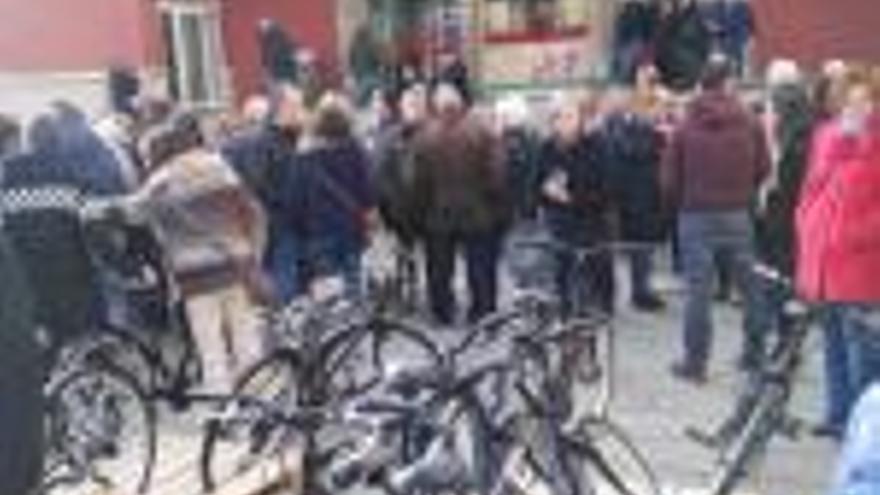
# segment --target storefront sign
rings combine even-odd
[[[507,40],[484,43],[482,53],[482,73],[484,82],[489,85],[505,85],[554,84],[586,80],[590,74],[590,52],[589,39],[586,35],[556,39],[522,40]]]

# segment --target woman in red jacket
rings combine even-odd
[[[838,308],[847,347],[842,357],[846,362],[841,364],[848,383],[840,384],[846,391],[832,396],[831,410],[842,411],[842,417],[830,418],[838,434],[852,405],[868,384],[880,376],[880,115],[877,111],[878,92],[867,79],[857,79],[851,82],[845,107],[838,118],[820,127],[815,137],[811,167],[802,191],[798,212],[798,284],[802,297]],[[829,385],[833,385],[833,377],[829,376]]]

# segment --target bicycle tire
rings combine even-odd
[[[252,469],[260,462],[276,454],[281,456],[293,431],[275,413],[283,414],[290,406],[296,406],[299,400],[300,386],[300,360],[298,354],[290,350],[279,350],[251,365],[237,381],[229,398],[223,408],[224,417],[210,421],[206,426],[201,448],[200,465],[202,488],[207,493],[212,493],[220,483],[244,474]],[[266,391],[252,388],[264,374],[280,377],[280,388],[270,397],[259,397]],[[223,463],[227,459],[219,457],[222,453],[231,451],[237,447],[247,447],[249,459],[236,459],[231,474],[226,474]],[[246,439],[255,445],[242,443],[240,439],[230,437],[234,434],[257,435]],[[231,431],[241,424],[245,431]]]
[[[151,398],[155,398],[164,381],[167,377],[168,372],[165,368],[160,353],[136,333],[128,330],[114,329],[103,330],[101,336],[103,342],[95,350],[98,357],[110,360],[113,366],[117,366],[139,381],[144,392]]]
[[[581,493],[613,493],[617,495],[661,495],[661,490],[659,480],[650,463],[623,428],[608,419],[598,417],[583,419],[577,431],[569,436],[570,441],[567,448],[575,452],[582,461],[586,460],[588,472],[587,481],[593,485],[590,491],[581,491]]]
[[[70,404],[65,403],[66,393],[76,391],[75,386],[88,384],[99,378],[104,387],[111,383],[118,388],[117,392],[127,395],[127,401],[133,401],[144,423],[143,459],[136,463],[125,457],[119,466],[109,466],[104,474],[102,469],[96,468],[94,459],[89,459],[89,465],[81,468],[93,471],[104,480],[90,479],[85,474],[47,475],[38,493],[48,494],[57,488],[88,482],[93,482],[119,489],[119,484],[112,479],[118,474],[124,475],[132,472],[124,468],[133,465],[139,466],[134,476],[127,476],[130,486],[122,490],[123,493],[146,493],[150,485],[155,464],[157,451],[157,417],[154,405],[149,401],[139,382],[126,371],[111,365],[95,366],[91,365],[72,371],[61,377],[47,393],[49,403],[46,411],[49,440],[50,457],[73,459],[76,455],[71,452],[72,433],[95,435],[94,431],[86,431],[85,419],[103,418],[107,421],[100,427],[111,428],[106,422],[114,421],[112,429],[117,430],[113,436],[114,446],[101,446],[112,451],[102,455],[113,457],[128,453],[129,449],[120,449],[115,444],[117,440],[132,438],[117,422],[129,422],[133,416],[118,411],[116,399],[111,403],[103,401],[97,404],[101,409],[89,409],[87,413],[81,411],[73,417],[79,418],[81,431],[71,431],[71,424],[76,424],[70,420]],[[59,461],[59,465],[64,465],[64,461]]]
[[[373,328],[353,327],[339,333],[324,346],[322,363],[326,363],[324,370],[329,392],[337,398],[361,395],[388,376],[393,367],[397,365],[439,367],[443,361],[443,356],[434,341],[418,330],[410,327],[401,322],[384,322]]]
[[[464,393],[451,397],[439,410],[451,406],[452,414],[447,418],[439,418],[442,424],[437,425],[448,431],[453,431],[452,448],[456,461],[460,461],[459,470],[454,477],[446,473],[442,480],[425,481],[413,470],[424,460],[434,441],[440,441],[436,437],[421,449],[417,456],[409,456],[405,451],[401,453],[401,465],[390,471],[390,479],[379,487],[388,495],[441,495],[449,493],[471,493],[479,495],[491,495],[493,482],[493,472],[496,467],[490,446],[488,421],[484,409],[474,394]],[[444,467],[450,470],[450,462],[445,462]]]
[[[709,495],[730,495],[744,479],[748,477],[751,466],[764,452],[773,436],[778,408],[775,394],[764,394],[756,405],[746,424],[738,438],[732,442],[727,452],[718,471],[711,481]]]

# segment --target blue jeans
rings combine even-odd
[[[756,293],[754,278],[751,273],[753,233],[751,219],[746,211],[731,211],[727,212],[688,212],[680,214],[678,226],[682,252],[682,259],[686,282],[686,309],[683,333],[684,351],[684,365],[693,370],[703,372],[706,368],[712,351],[713,331],[711,312],[714,265],[714,259],[716,255],[729,256],[736,268],[735,273],[746,302],[744,329],[745,333],[742,358],[746,361],[759,361],[764,354],[762,333],[754,316]]]
[[[873,382],[880,380],[880,307],[876,307],[857,305],[843,307],[843,327],[849,361],[848,370],[850,382],[850,388],[852,400],[849,404],[850,408]]]
[[[824,357],[826,404],[825,422],[830,426],[837,427],[842,431],[846,424],[855,399],[851,388],[849,351],[844,331],[843,309],[839,306],[832,306],[822,311],[821,322],[824,340]]]
[[[306,251],[308,255],[299,266],[300,274],[300,286],[307,289],[317,277],[328,276],[341,276],[344,282],[346,297],[358,299],[363,294],[362,257],[363,248],[358,242],[342,239],[329,239],[325,240],[316,240],[309,243]]]
[[[265,268],[271,277],[276,295],[282,303],[287,303],[301,294],[299,266],[299,243],[292,234],[279,234],[271,237],[271,241],[265,261]]]

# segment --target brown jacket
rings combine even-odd
[[[427,234],[476,234],[493,232],[505,228],[510,213],[509,206],[505,165],[501,143],[488,129],[474,118],[465,116],[457,119],[438,119],[426,126],[414,140],[413,148],[415,212],[422,231]]]

